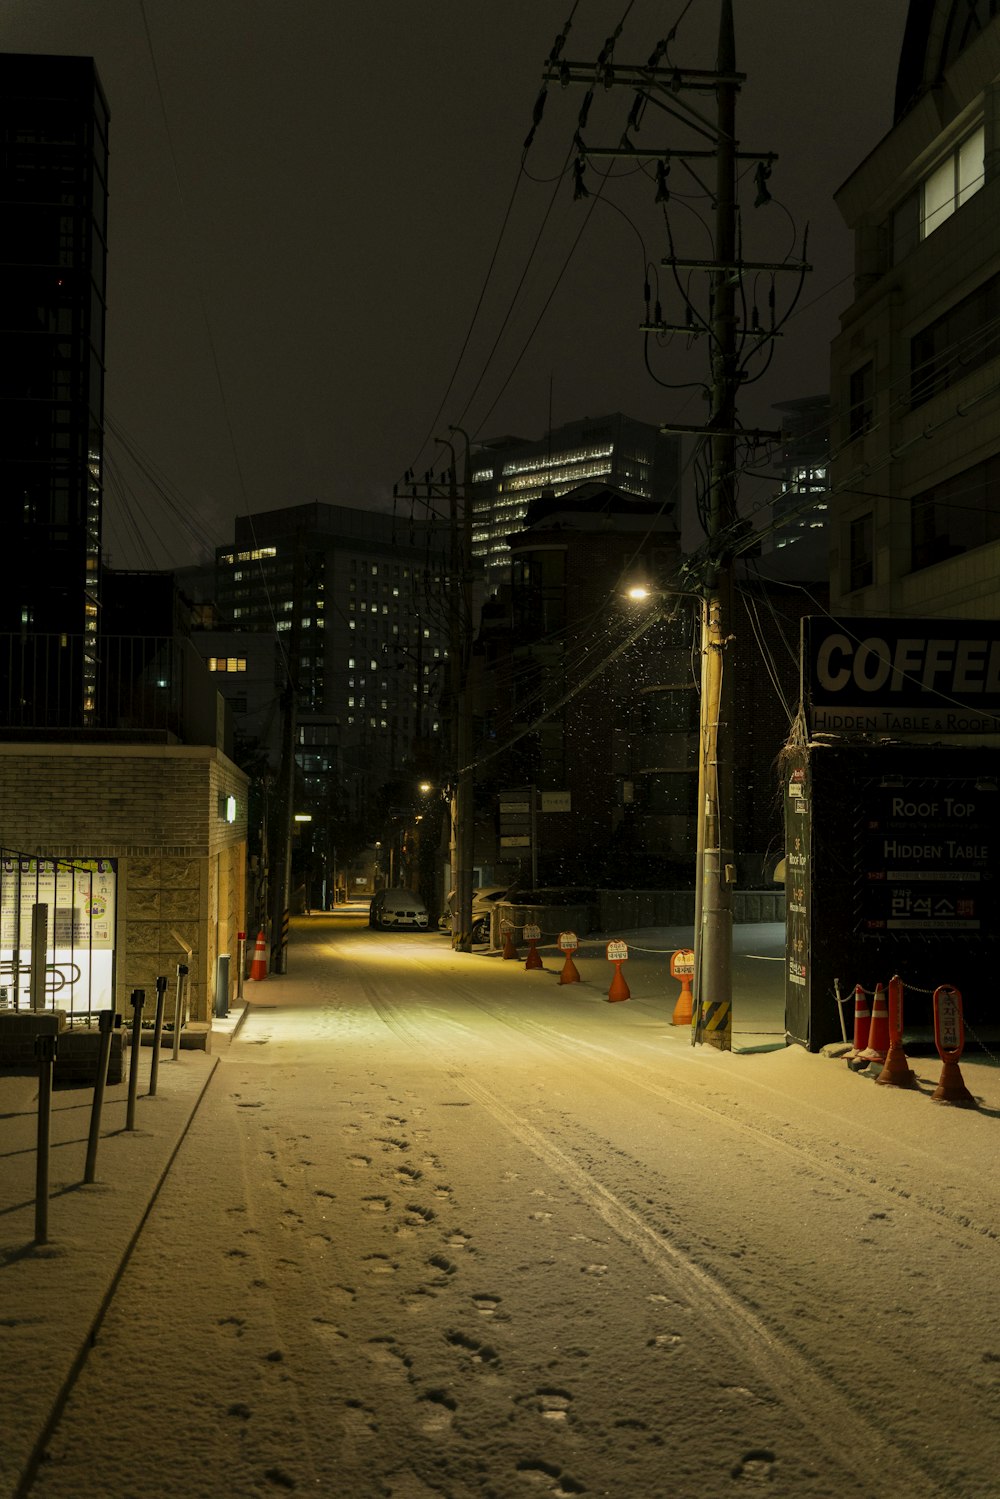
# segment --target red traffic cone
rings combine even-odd
[[[530,940],[528,954],[524,965],[526,970],[538,969],[542,969],[544,965],[541,958],[537,952],[535,940]]]
[[[615,973],[612,979],[608,995],[608,1002],[624,1001],[630,999],[630,991],[621,969],[621,963],[615,961]]]
[[[264,980],[267,976],[266,943],[264,931],[261,929],[256,940],[255,948],[249,976],[250,980]]]
[[[858,1055],[858,1060],[885,1062],[890,1045],[888,1005],[882,984],[877,983],[872,1008],[870,1027],[867,1046]]]
[[[868,1002],[868,997],[860,983],[855,990],[855,1004],[853,1042],[852,1048],[846,1055],[848,1061],[859,1058],[868,1044],[871,1018],[871,1009]]]
[[[503,960],[516,959],[520,958],[518,952],[513,940],[512,928],[508,926],[504,928],[504,941],[502,954]]]

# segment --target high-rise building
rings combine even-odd
[[[780,487],[771,505],[771,527],[761,539],[762,573],[771,579],[808,581],[826,579],[829,566],[829,428],[832,404],[826,394],[775,403],[774,409],[779,415],[783,438],[773,464],[780,478]]]
[[[72,670],[46,673],[47,683],[59,682],[59,711],[65,722],[86,725],[92,716],[100,593],[108,134],[109,109],[91,58],[0,54],[0,128],[3,138],[0,196],[5,227],[0,240],[0,316],[5,348],[0,385],[0,493],[5,539],[5,586],[0,592],[0,631],[37,636],[36,660],[42,637],[78,636],[85,645],[73,653]]]
[[[484,566],[487,592],[493,592],[511,578],[511,554],[507,539],[521,529],[530,504],[547,492],[558,498],[585,484],[597,482],[639,499],[657,501],[666,520],[672,520],[679,502],[680,446],[678,438],[661,433],[658,428],[617,413],[580,420],[555,428],[538,441],[505,436],[476,444],[472,453],[473,554]]]
[[[217,600],[222,627],[235,632],[268,632],[279,642],[297,693],[297,759],[307,802],[322,810],[334,785],[347,802],[339,809],[347,816],[361,816],[373,792],[415,759],[434,759],[442,734],[439,704],[448,655],[447,531],[435,524],[400,521],[389,514],[315,502],[237,518],[234,543],[217,549]]]

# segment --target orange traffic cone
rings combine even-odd
[[[513,959],[518,959],[519,955],[513,940],[512,932],[512,928],[508,926],[504,928],[504,940],[502,956],[504,960]]]
[[[559,979],[559,984],[565,984],[581,982],[581,978],[572,957],[571,953],[566,953],[565,960]]]
[[[855,1002],[853,1044],[851,1050],[845,1055],[848,1061],[859,1058],[868,1044],[871,1016],[871,1009],[868,1002],[868,997],[860,983],[855,990]]]
[[[858,1054],[858,1061],[872,1061],[885,1062],[890,1044],[888,1006],[882,983],[877,983],[872,1008],[870,1027],[867,1046]]]
[[[978,1108],[977,1101],[965,1084],[957,1061],[953,1059],[944,1059],[941,1076],[937,1087],[931,1096],[933,1101],[964,1107]]]
[[[264,980],[267,976],[266,943],[264,931],[261,929],[256,940],[255,948],[249,976],[250,980]]]
[[[612,979],[608,995],[608,1002],[624,1001],[630,999],[630,991],[623,975],[620,962],[615,961],[615,973]]]

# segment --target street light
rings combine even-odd
[[[692,1028],[692,1045],[706,1039],[720,1049],[731,1049],[731,1010],[732,925],[730,891],[735,875],[731,851],[731,814],[725,804],[731,789],[731,770],[720,752],[720,724],[722,717],[722,670],[719,607],[715,597],[678,591],[675,596],[698,598],[700,606],[702,667],[699,694],[699,740],[694,942],[695,960],[695,1006]],[[639,582],[625,587],[625,594],[631,601],[662,600],[676,593]],[[723,1009],[725,1024],[714,1029],[705,1029],[706,1009]]]

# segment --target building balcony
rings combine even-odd
[[[84,737],[107,740],[215,745],[228,753],[225,705],[213,679],[189,641],[179,637],[0,633],[0,740]]]

